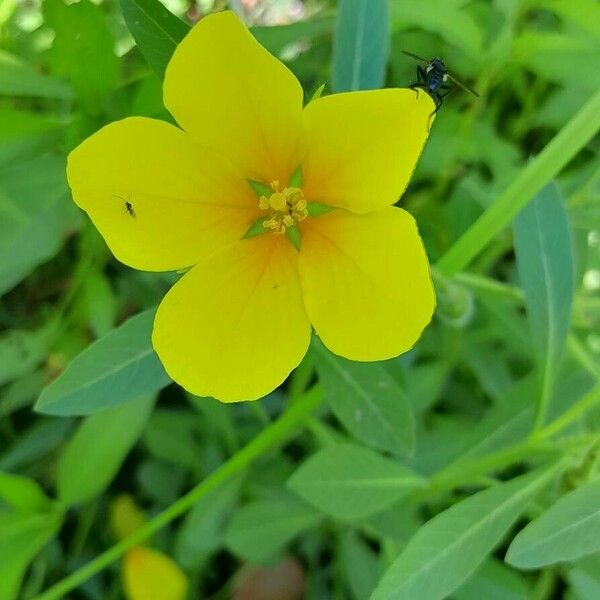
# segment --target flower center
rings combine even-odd
[[[274,181],[269,185],[273,192],[268,198],[265,194],[259,197],[259,206],[261,210],[268,211],[268,218],[262,222],[263,227],[277,233],[283,234],[289,228],[294,226],[308,216],[307,203],[305,198],[301,189],[297,187],[286,187],[280,190],[280,186],[278,181]]]

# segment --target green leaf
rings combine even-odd
[[[225,543],[232,552],[254,563],[261,563],[271,558],[300,533],[315,526],[321,518],[319,514],[305,504],[289,499],[273,500],[257,501],[244,506],[235,513],[225,532]]]
[[[453,596],[456,600],[530,600],[531,596],[527,583],[520,574],[504,565],[496,559],[489,558],[482,566]]]
[[[116,407],[108,409],[85,418],[65,448],[58,463],[57,485],[59,499],[69,505],[82,503],[90,500],[104,491],[111,482],[121,467],[123,462],[143,431],[153,407],[155,398],[151,396],[145,396]]]
[[[576,562],[572,569],[567,572],[567,578],[570,583],[572,588],[576,591],[578,600],[597,600],[600,596],[600,557],[596,555]]]
[[[500,397],[498,403],[493,406],[480,421],[463,435],[463,451],[457,465],[459,469],[460,462],[493,453],[525,439],[530,432],[533,422],[534,408],[531,404],[524,402],[524,398],[531,398],[535,392],[535,380],[530,376],[512,385],[507,392]]]
[[[366,448],[350,444],[340,444],[323,449],[308,459],[294,474],[288,482],[288,487],[310,503],[324,512],[339,519],[352,520],[362,519],[379,512],[391,505],[409,492],[424,485],[424,479],[408,469]]]
[[[201,453],[201,449],[196,438],[197,422],[189,418],[189,413],[179,410],[159,410],[155,410],[144,433],[144,442],[152,455],[163,460],[180,465],[194,472],[198,471],[201,465],[198,459]]]
[[[45,22],[55,33],[52,46],[49,52],[50,67],[55,74],[68,78],[86,110],[93,113],[97,112],[106,96],[114,89],[119,79],[119,61],[114,51],[115,41],[110,31],[103,10],[88,0],[81,0],[77,3],[67,4],[62,0],[45,0],[43,7]]]
[[[389,569],[374,592],[371,600],[412,600],[419,598],[438,600],[445,598],[461,585],[481,564],[527,507],[538,491],[552,479],[556,472],[556,466],[520,477],[478,493],[454,505],[427,522],[415,535]]]
[[[29,564],[52,537],[56,534],[62,522],[62,515],[61,511],[54,509],[48,512],[38,513],[20,513],[0,514],[0,599],[5,600],[16,600],[23,577]]]
[[[204,560],[221,547],[223,543],[224,525],[238,499],[242,480],[238,477],[222,484],[204,496],[189,512],[178,531],[175,546],[175,556],[179,564],[188,569],[198,569]]]
[[[599,49],[598,38],[590,35],[566,35],[562,32],[537,30],[527,28],[511,42],[511,53],[521,68],[526,68],[532,71],[542,78],[566,87],[572,86],[580,89],[584,93],[594,93],[600,85],[600,73],[596,70],[590,70],[585,67],[594,61]]]
[[[33,112],[28,112],[0,106],[0,164],[7,164],[11,159],[23,157],[27,158],[59,143],[64,134],[66,122],[51,116]]]
[[[40,512],[48,508],[50,502],[39,486],[32,479],[12,474],[0,472],[0,514],[2,511],[3,504],[7,505],[20,512]]]
[[[31,372],[45,359],[60,330],[60,321],[55,315],[37,331],[25,331],[13,329],[0,337],[0,385],[19,379]]]
[[[363,539],[354,532],[349,532],[342,541],[340,552],[341,561],[344,569],[344,573],[349,585],[352,595],[355,600],[368,600],[380,577],[381,565],[376,554]]]
[[[402,390],[387,372],[383,366],[377,363],[361,363],[349,361],[334,355],[325,348],[320,341],[314,338],[313,343],[316,367],[325,392],[326,399],[336,416],[353,435],[362,441],[377,448],[407,455],[411,452],[414,441],[414,420],[409,402]]]
[[[72,98],[74,92],[68,85],[57,79],[39,73],[32,67],[18,58],[5,52],[0,51],[0,95],[13,96],[27,96],[68,100]]]
[[[86,415],[124,403],[136,397],[148,395],[168,385],[170,381],[151,346],[151,331],[155,309],[150,309],[134,317],[93,344],[72,360],[64,372],[43,391],[35,407],[35,411],[55,415]]]
[[[600,7],[595,0],[571,0],[567,3],[556,0],[542,0],[539,6],[554,12],[582,28],[588,30],[596,39],[600,39]]]
[[[389,50],[389,20],[387,0],[340,0],[334,35],[332,87],[336,92],[366,89],[374,89],[383,87]]]
[[[82,295],[87,314],[90,327],[96,338],[99,338],[109,333],[113,328],[118,312],[118,301],[113,290],[108,277],[99,269],[95,270],[90,270],[86,275],[83,282]]]
[[[600,479],[596,479],[565,495],[539,517],[530,523],[518,534],[509,547],[505,561],[516,567],[526,569],[533,569],[563,561],[572,561],[600,551]]]
[[[395,29],[414,29],[423,33],[427,31],[437,34],[449,44],[458,48],[474,59],[478,58],[483,46],[483,31],[472,14],[459,4],[451,2],[440,2],[436,0],[419,0],[419,2],[391,2],[390,6],[392,26]]]
[[[120,0],[122,12],[127,25],[139,48],[150,66],[162,80],[169,61],[176,47],[190,30],[189,26],[169,11],[157,0]]]
[[[74,205],[68,195],[68,189],[65,176],[64,160],[48,155],[10,163],[0,167],[0,260],[0,294],[9,290],[38,265],[53,257],[61,247],[68,231],[73,230],[78,216]]]
[[[71,419],[42,418],[26,430],[21,432],[19,437],[0,458],[0,469],[9,470],[15,470],[31,464],[38,460],[48,456],[59,446],[63,443],[73,424]]]
[[[518,215],[514,222],[515,248],[519,278],[523,288],[532,337],[536,347],[541,376],[541,397],[546,398],[550,395],[555,375],[569,329],[574,287],[574,266],[570,228],[564,202],[556,185],[551,183],[544,187]]]
[[[269,185],[250,179],[246,179],[247,182],[255,193],[258,198],[263,197],[269,198],[273,193],[273,189]]]
[[[274,26],[257,26],[252,28],[251,31],[261,45],[274,55],[279,56],[289,47],[305,40],[310,41],[321,36],[325,36],[331,32],[333,28],[333,19],[329,16],[321,16],[284,25]]]

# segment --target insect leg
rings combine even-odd
[[[409,89],[411,89],[415,91],[417,98],[419,97],[419,91],[421,88],[422,84],[423,83],[418,81],[408,85]]]

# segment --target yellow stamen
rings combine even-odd
[[[275,233],[284,234],[288,228],[295,226],[299,222],[305,219],[308,215],[307,204],[301,189],[296,187],[287,187],[280,191],[279,182],[274,180],[270,185],[273,191],[270,197],[262,196],[259,199],[259,206],[261,210],[268,211],[268,217],[263,223],[264,228],[272,230]]]

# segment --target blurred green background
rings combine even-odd
[[[29,480],[0,480],[0,576],[16,579],[12,589],[0,587],[0,598],[31,598],[118,541],[106,523],[114,498],[128,493],[150,518],[211,472],[279,415],[286,400],[302,392],[316,376],[310,356],[291,382],[259,403],[227,406],[210,399],[193,398],[171,384],[156,397],[137,399],[83,421],[74,416],[49,416],[32,410],[42,391],[80,353],[135,314],[155,306],[178,275],[136,272],[116,262],[87,218],[72,203],[65,179],[66,153],[102,125],[133,114],[170,119],[162,104],[161,82],[135,44],[117,0],[0,0],[0,470]],[[452,74],[480,92],[478,99],[454,87],[437,117],[425,151],[401,204],[416,217],[433,265],[600,88],[600,7],[594,0],[390,0],[385,87],[405,87],[415,79],[416,64],[400,50],[444,58]],[[226,597],[247,598],[367,598],[388,565],[423,523],[473,490],[458,486],[402,505],[389,503],[370,518],[339,519],[304,503],[285,482],[315,449],[351,439],[386,452],[391,449],[347,428],[333,399],[282,451],[271,451],[179,521],[155,535],[151,544],[176,560],[190,582],[190,598]],[[414,351],[369,373],[374,382],[388,376],[403,391],[416,417],[416,444],[402,464],[425,477],[435,476],[461,458],[486,456],[522,441],[530,430],[536,396],[536,340],[524,309],[523,273],[532,272],[516,262],[512,230],[506,229],[479,254],[466,272],[449,279],[437,273],[438,307],[435,319]],[[597,386],[600,373],[600,146],[595,137],[569,163],[556,182],[568,220],[568,240],[559,249],[574,265],[572,316],[563,359],[557,363],[549,414],[556,417]],[[191,24],[212,11],[228,7],[240,14],[264,46],[285,61],[301,81],[308,97],[323,82],[329,94],[336,85],[331,65],[340,60],[341,28],[337,3],[329,0],[164,0],[166,8]],[[600,597],[600,559],[592,553],[591,563],[575,562],[546,573],[519,573],[492,558],[452,595],[458,600],[566,597],[581,600]],[[94,600],[121,598],[118,563],[82,585],[68,597]],[[283,580],[281,595],[269,597],[247,583]],[[600,425],[600,411],[590,411],[580,429],[590,434]],[[24,535],[18,520],[39,513],[46,517]],[[41,499],[22,482],[33,480],[62,506]],[[330,395],[329,372],[317,364],[318,377]],[[245,560],[271,565],[271,569],[241,568]],[[23,574],[23,591],[14,593]],[[521,244],[533,233],[525,229]],[[151,393],[168,383],[160,380]]]

